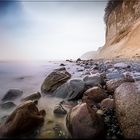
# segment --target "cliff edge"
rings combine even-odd
[[[99,50],[97,54],[97,58],[139,58],[140,56],[140,7],[140,1],[138,0],[119,0],[121,1],[115,0],[109,0],[105,9],[105,14],[104,18],[106,26],[106,33],[105,37],[106,37],[105,45]]]

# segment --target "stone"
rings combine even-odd
[[[95,103],[100,103],[103,99],[107,98],[107,94],[106,94],[105,90],[104,90],[99,87],[95,87],[88,89],[84,94],[82,100],[86,102],[87,104],[92,105]]]
[[[28,133],[31,132],[43,124],[44,120],[45,111],[44,110],[40,111],[38,109],[34,103],[35,102],[29,101],[27,101],[17,107],[11,114],[7,119],[4,124],[0,125],[0,136],[3,137],[14,137],[23,136]]]
[[[93,138],[98,138],[103,136],[104,126],[103,120],[96,114],[96,111],[92,110],[92,115],[90,114],[91,112],[89,111],[86,103],[81,103],[83,104],[80,104],[76,106],[67,114],[66,119],[66,125],[69,131],[72,136],[72,138],[82,138],[82,139],[86,138],[86,139],[90,138],[95,139]]]
[[[17,104],[13,104],[15,103],[8,101],[10,102],[1,103],[0,106],[1,109],[11,109],[17,106],[15,105]]]
[[[79,57],[76,61],[76,63],[80,61],[82,61]]]
[[[124,78],[118,79],[114,79],[107,81],[106,86],[109,93],[113,94],[116,88],[120,86],[122,83],[127,82],[134,82],[134,79],[132,77],[126,76]]]
[[[63,106],[59,104],[60,105],[56,105],[53,112],[56,114],[60,114],[64,115],[68,113],[67,112],[63,107]]]
[[[17,99],[17,98],[22,96],[23,93],[24,92],[18,89],[10,89],[4,96],[2,99],[2,101],[5,101]]]
[[[65,66],[65,64],[61,63],[60,66]]]
[[[103,100],[102,100],[100,104],[101,109],[105,111],[109,110],[110,109],[114,109],[115,105],[114,103],[114,99],[107,98]]]
[[[96,114],[97,112],[97,114],[102,116],[104,114],[103,110],[99,109],[100,110],[97,110]]]
[[[125,138],[132,139],[140,139],[140,105],[140,83],[139,81],[134,83],[127,82],[122,84],[116,89],[115,94],[115,103],[117,118],[120,125],[120,127],[122,131]]]
[[[54,91],[55,90],[60,86],[65,83],[69,78],[70,80],[71,75],[72,74],[68,73],[64,67],[63,67],[59,69],[55,69],[52,73],[50,73],[44,81],[41,87],[41,91],[42,93],[46,93],[49,92],[49,93]]]
[[[121,73],[117,71],[115,72],[110,72],[106,74],[106,79],[109,80],[116,79],[120,79],[124,77],[125,76]]]
[[[109,93],[114,94],[115,89],[121,85],[121,84],[125,82],[125,80],[123,79],[113,79],[108,81],[107,80],[106,86]]]
[[[76,100],[82,98],[83,94],[85,90],[85,85],[84,81],[81,80],[83,79],[78,79],[74,78],[76,79],[71,79],[66,83],[58,88],[54,93],[54,94],[56,97],[67,98],[69,100]]]
[[[21,101],[36,100],[39,100],[41,96],[41,93],[39,92],[32,94],[26,97],[21,99]]]
[[[122,62],[114,64],[115,69],[116,68],[120,68],[124,69],[130,67],[128,64]]]
[[[103,85],[105,82],[103,77],[101,76],[99,75],[101,74],[92,74],[94,75],[86,76],[84,77],[83,80],[85,82],[86,86],[93,87],[94,86]]]

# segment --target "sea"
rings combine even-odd
[[[27,97],[25,96],[30,95],[33,93],[40,92],[41,88],[41,85],[46,77],[55,69],[63,67],[59,65],[62,63],[65,64],[65,67],[68,72],[72,75],[72,78],[76,78],[80,77],[82,73],[76,71],[81,67],[73,63],[65,61],[40,61],[34,62],[36,61],[28,62],[23,62],[3,61],[5,62],[0,62],[0,103],[2,102],[1,100],[8,90],[13,89],[19,89],[23,91],[23,93],[22,97]],[[38,135],[38,138],[64,138],[68,137],[68,132],[66,128],[65,121],[65,117],[67,116],[61,117],[55,116],[53,112],[55,105],[59,103],[63,99],[54,97],[42,96],[44,97],[39,100],[38,107],[40,109],[45,109],[46,111],[46,116],[44,125]],[[15,109],[8,110],[4,110],[0,109],[0,118],[4,118],[2,117],[7,116]],[[58,128],[63,130],[58,130],[61,132],[61,136],[59,133],[54,132],[54,128],[59,126],[61,128]],[[20,99],[13,100],[15,104],[19,106],[21,97]],[[52,123],[47,123],[50,122]]]

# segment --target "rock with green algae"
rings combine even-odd
[[[46,77],[46,78],[41,86],[41,92],[44,93],[50,93],[54,91],[60,86],[65,83],[69,78],[70,80],[71,74],[66,71],[65,67],[61,67],[63,68],[56,69]]]

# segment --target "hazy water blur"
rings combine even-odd
[[[76,69],[80,67],[81,66],[78,66],[73,63],[56,61],[57,62],[52,62],[49,61],[45,62],[1,62],[0,65],[0,100],[9,89],[19,89],[23,91],[23,93],[22,97],[29,95],[38,91],[40,91],[40,88],[42,83],[49,73],[51,73],[54,69],[62,67],[59,65],[62,63],[66,65],[65,68],[66,66],[67,71],[71,73],[73,78],[74,77],[80,77],[81,73],[82,72],[76,72]],[[40,109],[45,109],[47,113],[45,120],[46,120],[43,127],[42,128],[39,137],[41,138],[50,137],[55,126],[55,125],[59,124],[64,130],[66,128],[64,122],[65,116],[63,117],[56,117],[53,113],[53,109],[55,105],[59,103],[62,99],[58,98],[50,98],[46,96],[45,96],[39,100],[39,104],[38,105]],[[4,116],[8,115],[14,110],[12,109],[10,110],[0,110],[0,118]],[[20,100],[21,98],[14,100],[14,104],[19,105],[20,104]],[[52,138],[54,138],[53,135]],[[50,122],[52,123],[47,123]]]

